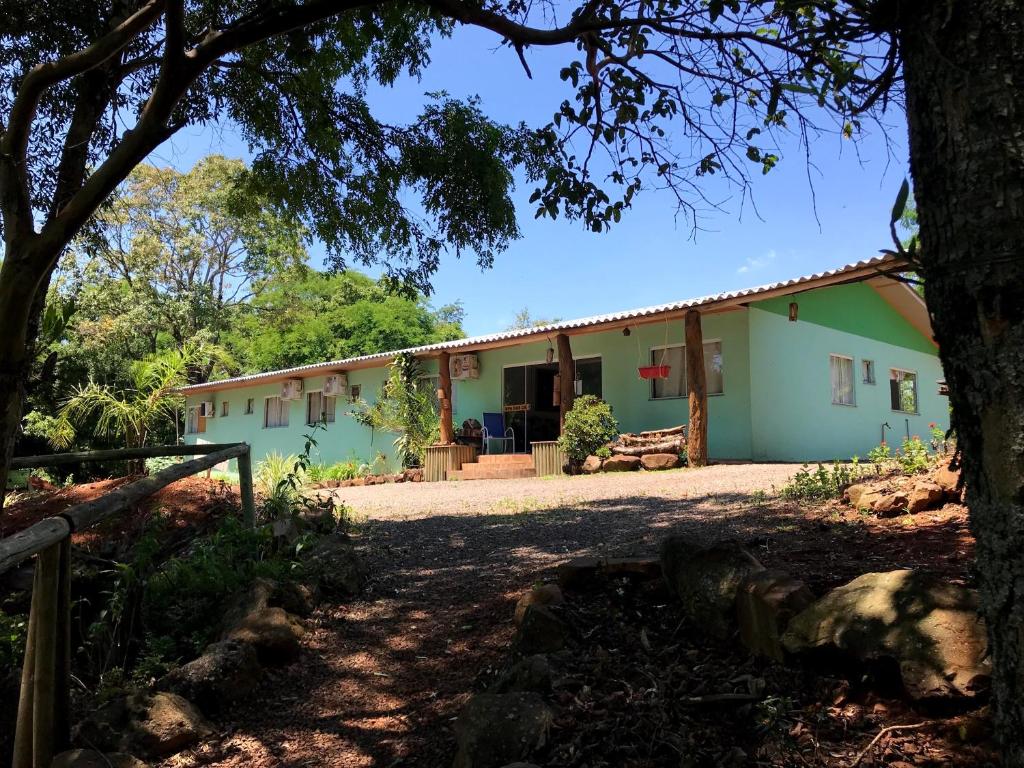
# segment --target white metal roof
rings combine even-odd
[[[741,304],[757,298],[766,298],[765,294],[785,295],[847,280],[865,280],[905,269],[907,265],[901,258],[885,255],[814,274],[760,286],[646,307],[569,320],[523,329],[512,330],[403,349],[241,376],[183,387],[178,390],[184,394],[246,385],[262,381],[358,368],[367,368],[387,365],[399,354],[405,353],[420,356],[431,356],[442,351],[471,350],[476,347],[495,345],[510,346],[518,340],[580,330],[633,320],[645,321],[686,310],[726,304]]]

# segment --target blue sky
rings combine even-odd
[[[723,211],[706,214],[695,237],[689,221],[677,216],[674,199],[663,193],[643,192],[617,227],[603,235],[587,232],[578,222],[535,220],[528,200],[532,187],[520,183],[515,196],[522,236],[484,272],[469,258],[446,257],[434,281],[434,305],[461,300],[466,308],[465,328],[471,335],[503,329],[524,306],[536,317],[570,318],[666,302],[785,279],[872,257],[889,244],[888,217],[898,188],[907,171],[905,122],[897,111],[889,114],[888,148],[877,128],[857,144],[827,135],[814,145],[810,172],[797,140],[781,145],[781,162],[770,174],[753,179],[753,197],[760,219],[748,204],[741,208],[739,190],[713,187],[717,199],[725,199]],[[544,125],[569,92],[556,75],[576,51],[530,49],[526,54],[535,78],[528,80],[513,51],[501,46],[492,34],[476,29],[459,29],[453,37],[436,41],[431,62],[421,80],[405,79],[392,88],[376,88],[369,97],[379,119],[408,120],[417,114],[427,92],[443,90],[456,97],[478,95],[487,114],[496,120]],[[206,154],[215,152],[248,159],[248,149],[229,126],[184,130],[150,156],[150,162],[185,169]],[[315,244],[311,249],[311,262],[320,263],[324,250]],[[817,220],[811,204],[816,198]]]

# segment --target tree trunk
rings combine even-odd
[[[564,429],[565,419],[567,414],[572,408],[575,396],[575,369],[569,337],[565,334],[558,334],[556,340],[558,355],[560,393],[560,434]]]
[[[1024,225],[1024,6],[1018,0],[954,1],[908,4],[899,39],[905,70],[911,163],[922,245],[921,270],[949,390],[973,531],[977,539],[977,569],[983,614],[986,618],[995,668],[993,685],[997,728],[1006,766],[1024,766]]]
[[[453,423],[452,394],[452,386],[450,366],[450,353],[441,351],[439,359],[439,376],[440,390],[439,394],[440,410],[440,443],[448,445],[455,442]]]
[[[8,476],[9,464],[20,429],[26,395],[26,385],[30,374],[34,337],[33,313],[39,282],[28,260],[8,245],[0,272],[0,304],[4,313],[4,327],[0,337],[0,515],[2,511]]]
[[[691,309],[685,316],[685,350],[687,389],[689,400],[689,413],[687,453],[688,466],[706,466],[708,457],[707,440],[707,407],[706,374],[704,367],[702,327],[700,312]]]

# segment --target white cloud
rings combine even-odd
[[[737,270],[737,274],[744,274],[759,270],[771,264],[776,258],[776,252],[774,249],[768,251],[763,255],[759,257],[748,257],[743,264]]]

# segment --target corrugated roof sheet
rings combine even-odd
[[[882,266],[894,271],[906,265],[897,257],[885,255],[814,274],[765,285],[658,305],[557,322],[542,326],[506,331],[427,345],[247,375],[183,387],[178,391],[188,393],[258,382],[270,378],[307,375],[359,366],[374,362],[387,363],[399,354],[425,355],[436,352],[458,350],[534,336],[539,336],[630,320],[640,320],[665,314],[745,298],[755,298],[761,294],[792,288],[795,293],[809,283],[841,277],[845,274],[875,269],[878,274],[883,274]]]

